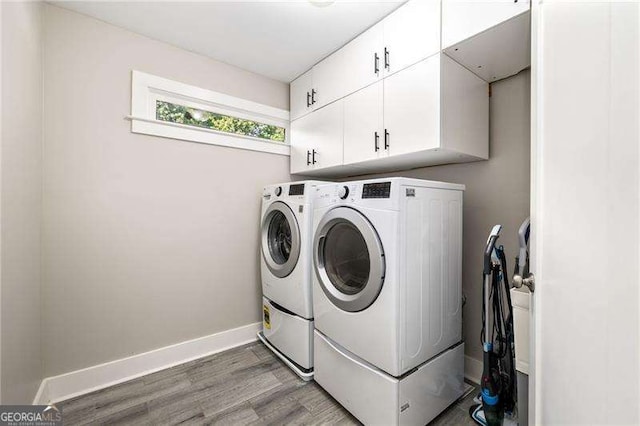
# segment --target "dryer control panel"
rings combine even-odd
[[[321,208],[332,205],[356,205],[360,207],[368,207],[389,210],[398,210],[400,205],[400,183],[397,178],[381,178],[373,180],[344,182],[321,186],[317,187],[315,193],[315,209]]]
[[[418,188],[442,189],[460,191],[464,191],[464,185],[407,178],[394,178],[381,178],[359,181],[344,182],[317,186],[313,192],[315,200],[314,208],[319,209],[334,205],[355,205],[359,207],[367,207],[388,210],[398,210],[408,198],[415,200],[421,196]]]
[[[380,198],[390,198],[391,190],[391,182],[377,182],[375,183],[369,183],[363,185],[362,196],[363,199]]]

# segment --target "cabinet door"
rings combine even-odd
[[[290,154],[290,172],[293,174],[303,173],[313,169],[313,165],[311,161],[311,151],[314,144],[313,123],[314,118],[312,114],[308,114],[296,120],[291,122],[290,129],[290,143],[291,147]]]
[[[312,148],[316,152],[312,157],[312,161],[315,161],[314,168],[317,169],[343,165],[343,146],[344,124],[344,100],[342,99],[315,111],[309,115],[311,119],[310,127],[314,144]]]
[[[345,96],[346,92],[344,84],[344,75],[346,74],[344,49],[340,49],[313,67],[313,105],[314,109],[320,108],[336,100]]]
[[[303,116],[312,110],[311,101],[312,79],[312,70],[309,70],[295,80],[290,85],[290,119],[293,121]]]
[[[343,145],[344,119],[343,100],[339,100],[323,108],[317,110],[291,123],[291,174],[303,174],[308,171],[323,168],[341,165],[343,158]]]
[[[383,27],[382,22],[377,24],[353,40],[343,48],[344,54],[345,73],[342,77],[346,93],[352,93],[377,81],[383,76],[384,67],[383,48]]]
[[[389,77],[384,80],[384,126],[388,133],[389,155],[393,156],[440,147],[440,54],[437,54]]]
[[[522,0],[514,2],[513,0],[488,0],[484,1],[470,0],[442,0],[442,48],[444,49],[480,33],[505,21],[529,10],[531,2]]]
[[[350,95],[344,99],[344,164],[351,164],[374,159],[386,152],[384,146],[383,112],[384,108],[383,99],[383,81],[380,81]]]
[[[383,66],[385,70],[385,75],[389,75],[416,63],[440,51],[440,0],[411,0],[383,20],[384,36]]]

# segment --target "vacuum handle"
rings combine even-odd
[[[484,263],[483,274],[486,276],[491,274],[491,263],[492,255],[502,227],[501,225],[495,225],[492,230],[490,235],[487,241],[484,252]]]
[[[530,228],[530,218],[527,218],[521,225],[518,232],[519,248],[519,252],[518,259],[516,267],[516,272],[521,276],[525,276],[525,269],[527,261],[527,255],[529,238]]]

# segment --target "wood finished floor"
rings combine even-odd
[[[62,408],[65,425],[101,424],[120,425],[164,425],[187,424],[245,425],[324,424],[356,425],[361,424],[314,382],[303,382],[262,344],[256,342],[165,370],[56,404]],[[473,425],[467,413],[473,393],[440,415],[433,423],[439,425]]]

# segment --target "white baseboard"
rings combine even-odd
[[[120,383],[203,357],[251,342],[256,340],[256,333],[261,329],[262,323],[258,322],[241,327],[161,348],[144,353],[98,365],[52,377],[43,380],[33,403],[39,405],[58,402]]]
[[[35,396],[32,404],[35,405],[47,405],[50,400],[48,393],[47,379],[44,379],[41,383]]]
[[[466,379],[474,383],[480,384],[483,368],[482,361],[476,359],[469,356],[465,355],[465,359],[464,374]]]

